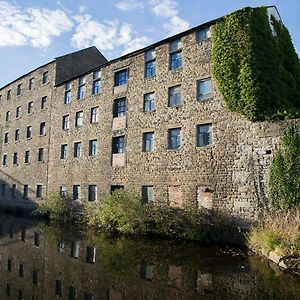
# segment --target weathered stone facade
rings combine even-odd
[[[86,71],[80,76],[85,76],[85,97],[77,101],[79,78],[69,78],[55,87],[53,80],[46,87],[37,83],[34,93],[27,91],[27,82],[32,75],[38,79],[47,68],[52,80],[55,76],[55,62],[43,67],[2,89],[1,112],[1,127],[2,137],[6,131],[12,136],[15,129],[20,128],[23,134],[27,125],[33,123],[35,134],[31,140],[26,140],[22,135],[20,144],[12,141],[7,144],[1,144],[1,156],[8,154],[8,166],[1,165],[1,180],[11,185],[15,180],[20,195],[14,199],[8,191],[1,196],[1,204],[6,205],[11,204],[19,206],[30,205],[38,200],[35,196],[36,185],[42,183],[45,197],[46,192],[64,190],[72,197],[74,185],[80,186],[79,201],[88,201],[90,188],[96,185],[96,198],[98,202],[111,191],[112,186],[123,186],[127,189],[141,191],[143,186],[153,187],[154,192],[153,201],[166,203],[173,206],[204,208],[227,212],[240,219],[252,220],[256,218],[256,209],[259,202],[265,195],[266,180],[273,152],[278,148],[279,139],[287,123],[253,123],[230,111],[226,108],[211,74],[211,55],[212,37],[199,42],[197,35],[198,31],[207,28],[213,29],[213,21],[140,50],[99,66],[101,73],[101,92],[93,96],[93,75],[97,67]],[[5,122],[5,112],[11,109],[12,115],[19,104],[25,107],[33,93],[36,100],[45,95],[49,98],[46,109],[31,116],[24,114],[16,121],[13,115],[11,122]],[[181,38],[182,48],[182,67],[170,71],[170,42]],[[202,148],[197,146],[197,126],[202,124],[212,124],[212,142]],[[145,52],[150,49],[155,49],[156,76],[145,78]],[[174,128],[181,128],[181,146],[175,150],[168,149],[168,130]],[[34,157],[38,147],[45,147],[44,163],[33,161],[28,164],[23,163],[24,150],[30,149]],[[198,100],[197,86],[200,80],[211,78],[211,96],[203,100]],[[168,107],[168,88],[181,85],[181,104]],[[126,112],[123,116],[113,117],[114,100],[126,97]],[[154,151],[147,152],[143,151],[143,133],[154,132]],[[24,94],[8,101],[4,98],[8,89],[16,90],[16,84],[23,82]],[[120,136],[125,137],[124,153],[112,153],[112,139]],[[144,94],[155,92],[155,109],[149,112],[144,111]],[[128,79],[126,84],[115,86],[116,71],[128,70]],[[65,82],[71,83],[71,103],[64,104]],[[46,122],[46,135],[42,137],[38,136],[38,127],[41,121]],[[22,193],[24,183],[30,186],[29,200],[23,200]],[[96,140],[97,148],[96,155],[90,155],[89,141]],[[99,107],[97,121],[91,122],[91,108]],[[20,155],[18,166],[12,166],[12,155],[16,150]],[[74,157],[74,143],[80,143],[80,157]],[[69,115],[69,128],[62,129],[63,117]],[[83,114],[82,124],[75,126],[76,113]],[[61,159],[61,145],[66,145],[66,158]]]

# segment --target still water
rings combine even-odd
[[[206,247],[193,243],[187,243],[163,240],[140,238],[111,237],[90,231],[85,232],[71,228],[58,229],[57,227],[10,215],[0,214],[0,299],[19,299],[32,300],[51,299],[87,300],[106,299],[110,300],[133,299],[246,299],[300,299],[300,278],[289,275],[284,275],[267,262],[257,257],[247,255],[243,250],[221,247]]]

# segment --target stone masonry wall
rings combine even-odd
[[[72,81],[72,100],[70,104],[64,104],[65,84],[53,88],[53,81],[46,87],[40,87],[34,97],[37,103],[43,94],[52,98],[45,112],[36,113],[32,116],[25,116],[16,121],[12,115],[12,120],[8,125],[4,120],[5,111],[10,110],[14,113],[18,100],[24,108],[31,97],[28,92],[12,101],[1,101],[1,127],[2,137],[8,129],[13,136],[13,128],[21,127],[21,135],[34,118],[33,140],[15,143],[11,140],[8,145],[1,144],[1,158],[4,153],[9,153],[9,161],[16,148],[21,153],[19,166],[1,166],[1,179],[10,183],[15,180],[18,184],[18,190],[24,184],[30,184],[30,199],[33,204],[36,200],[33,190],[38,183],[45,185],[45,191],[59,192],[61,185],[66,187],[68,195],[72,196],[72,185],[80,185],[81,189],[80,201],[88,201],[88,185],[97,185],[97,202],[111,191],[111,186],[121,185],[128,189],[140,192],[143,185],[154,187],[154,201],[182,207],[206,208],[228,213],[240,220],[255,220],[257,213],[257,205],[264,199],[269,167],[274,152],[278,147],[279,139],[288,124],[283,122],[273,123],[253,123],[228,110],[217,89],[216,83],[212,77],[212,97],[205,100],[197,100],[197,81],[211,77],[211,39],[201,42],[196,41],[196,32],[190,32],[181,36],[183,67],[176,70],[169,70],[169,42],[156,45],[156,76],[148,79],[144,76],[145,59],[143,51],[111,62],[101,68],[101,92],[97,95],[92,95],[93,72],[86,74],[86,98],[77,101],[78,78]],[[213,144],[206,147],[196,147],[196,126],[212,122]],[[181,147],[176,150],[168,150],[168,129],[181,127]],[[175,107],[168,107],[168,87],[181,85],[181,104]],[[126,150],[124,154],[115,156],[112,164],[112,137],[125,136]],[[125,117],[113,119],[113,100],[126,97],[127,111]],[[142,152],[143,133],[154,131],[155,148],[153,152]],[[126,68],[130,71],[127,85],[114,88],[114,76],[115,72]],[[155,92],[155,110],[151,112],[143,112],[144,93]],[[27,202],[20,196],[18,201],[7,194],[1,198],[1,204],[9,203],[18,206],[24,206]],[[36,152],[38,147],[49,147],[45,163],[36,163]],[[99,121],[93,124],[89,121],[91,108],[99,106]],[[88,155],[89,140],[97,139],[97,153],[94,157]],[[32,161],[28,167],[22,163],[25,148],[31,149]],[[41,120],[46,121],[46,137],[39,137],[36,132]],[[75,128],[75,113],[83,110],[83,126]],[[81,142],[81,158],[73,158],[74,142]],[[62,130],[62,119],[65,114],[70,116],[70,129]],[[67,144],[67,159],[60,158],[62,144]],[[55,63],[47,66],[53,79]],[[43,69],[34,77],[40,77]]]

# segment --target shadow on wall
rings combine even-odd
[[[32,187],[17,180],[13,177],[6,173],[2,170],[0,170],[0,210],[9,211],[20,213],[29,214],[36,206],[36,202],[32,199],[41,199],[45,193],[43,185],[39,185]]]

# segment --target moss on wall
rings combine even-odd
[[[219,88],[229,109],[242,114],[252,121],[274,120],[300,117],[300,64],[288,31],[282,23],[272,17],[272,21],[276,34],[272,34],[266,7],[242,9],[220,19],[215,25],[213,36],[214,40],[213,47],[213,73]]]

